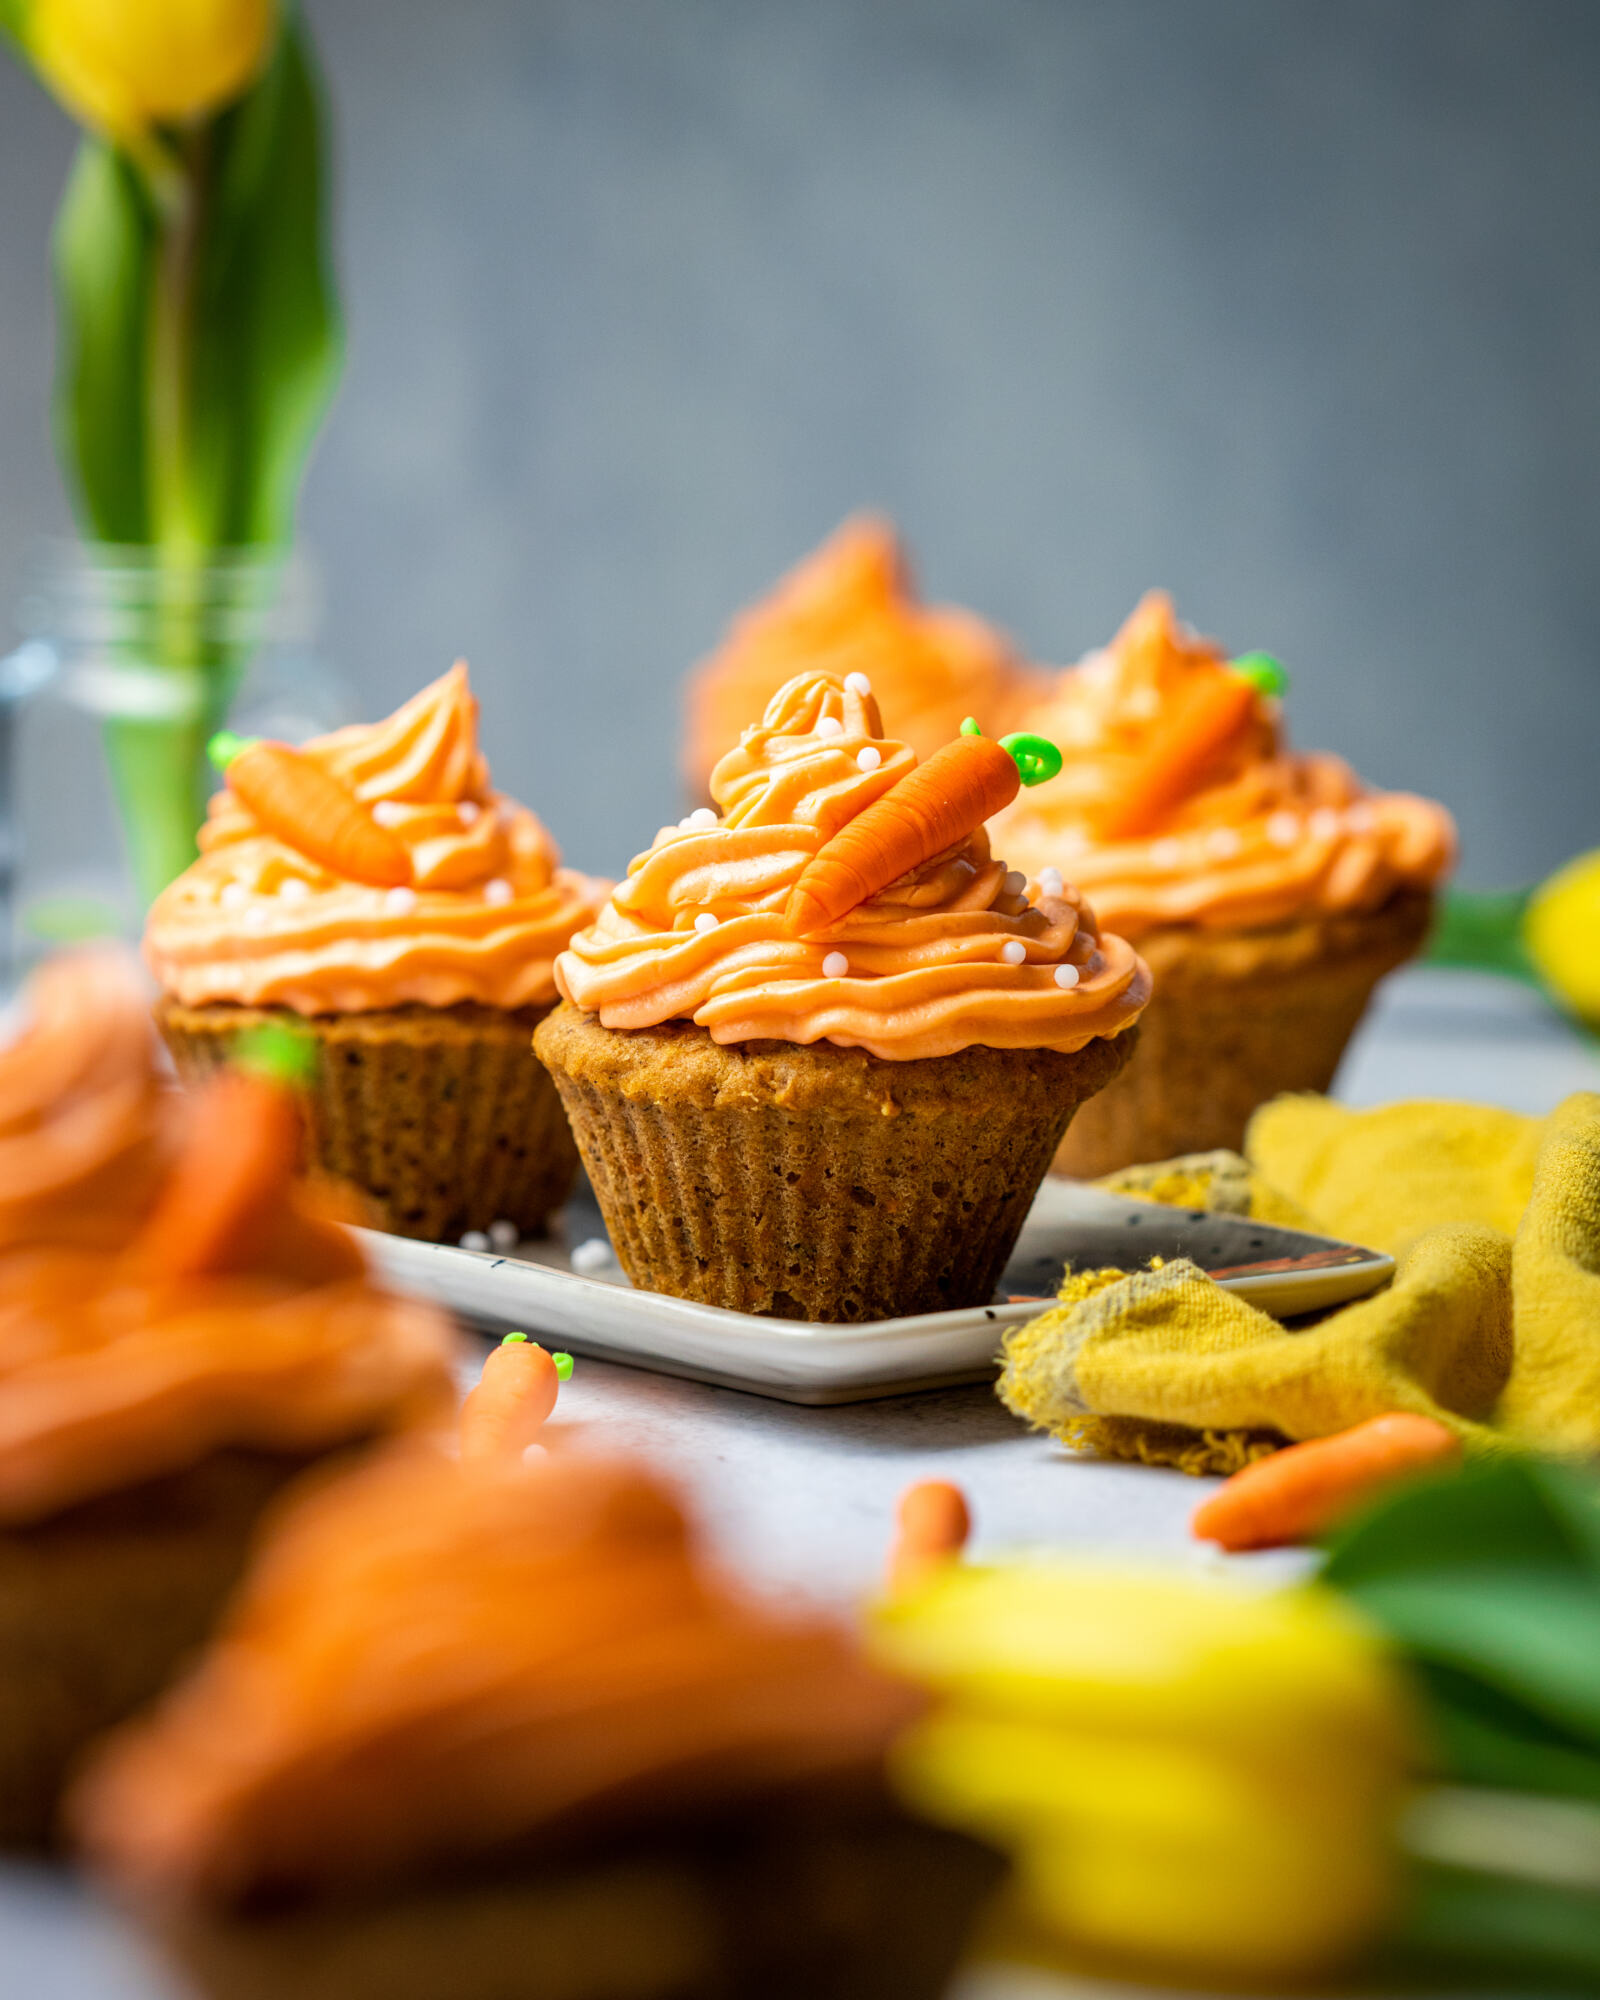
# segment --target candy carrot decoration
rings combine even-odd
[[[1443,1424],[1423,1415],[1394,1412],[1329,1437],[1296,1444],[1250,1464],[1227,1481],[1192,1517],[1192,1534],[1232,1550],[1272,1547],[1312,1538],[1385,1487],[1455,1463],[1461,1455],[1461,1440]]]
[[[962,1488],[947,1481],[929,1480],[916,1483],[903,1492],[896,1511],[897,1536],[888,1562],[887,1587],[892,1593],[911,1587],[941,1563],[960,1555],[970,1534],[970,1516]]]
[[[209,753],[225,774],[228,786],[264,828],[335,874],[371,886],[388,888],[409,885],[412,873],[410,852],[392,831],[379,825],[356,795],[314,759],[288,745],[262,739],[242,740],[225,731],[212,739]]]
[[[460,1416],[460,1454],[463,1464],[488,1467],[514,1465],[537,1436],[556,1404],[560,1382],[571,1374],[571,1358],[563,1354],[552,1355],[520,1333],[512,1333],[488,1355],[479,1382],[466,1398]]]
[[[824,930],[903,876],[955,844],[1011,801],[1022,783],[1035,784],[1060,771],[1060,752],[1042,738],[1019,735],[994,743],[969,719],[958,738],[944,745],[840,829],[809,861],[791,892],[785,913],[788,930],[801,937]]]
[[[1119,791],[1099,804],[1094,815],[1099,836],[1107,840],[1135,837],[1151,830],[1163,813],[1184,796],[1198,775],[1248,719],[1258,698],[1258,688],[1248,676],[1220,666],[1193,672],[1168,703],[1135,767],[1127,774]]]

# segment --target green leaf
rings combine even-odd
[[[1449,891],[1443,896],[1425,954],[1426,962],[1502,973],[1535,984],[1540,982],[1522,943],[1521,923],[1532,890],[1497,892]]]
[[[320,86],[304,26],[290,19],[267,71],[245,97],[217,120],[210,136],[209,180],[194,297],[188,481],[191,520],[201,524],[211,545],[281,544],[291,538],[296,500],[307,455],[337,379],[342,342],[328,253]]]
[[[1400,1938],[1401,1961],[1420,1961],[1419,1969],[1436,1980],[1441,1961],[1477,1981],[1494,1981],[1498,1992],[1506,1975],[1516,1978],[1518,1993],[1528,1993],[1530,1981],[1571,1993],[1592,1993],[1600,1974],[1600,1897],[1536,1882],[1489,1875],[1473,1870],[1433,1866],[1417,1869]]]
[[[0,0],[0,36],[9,39],[20,48],[22,44],[24,18],[27,8],[27,0]]]
[[[57,218],[53,245],[59,332],[56,402],[57,438],[81,525],[92,538],[115,543],[143,543],[150,537],[145,436],[148,323],[157,249],[155,219],[136,169],[104,141],[90,136],[81,142]]]

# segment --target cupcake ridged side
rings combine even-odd
[[[722,1046],[690,1022],[619,1032],[564,1003],[541,1023],[535,1043],[562,1097],[619,1259],[635,1285],[752,1314],[849,1323],[987,1303],[1066,1125],[1079,1105],[1116,1075],[1131,1049],[1133,1034],[1092,1042],[1078,1053],[978,1048],[908,1063],[887,1062],[858,1049],[768,1041]]]
[[[547,1009],[509,1011],[474,1005],[419,1007],[307,1018],[281,1009],[228,1006],[183,1007],[169,1000],[158,1008],[158,1020],[182,1079],[198,1080],[224,1064],[238,1035],[270,1021],[289,1021],[313,1034],[321,1057],[306,1099],[310,1164],[321,1173],[353,1183],[371,1200],[379,1225],[398,1234],[445,1241],[508,1219],[524,1234],[535,1234],[572,1191],[578,1158],[557,1093],[532,1048],[532,1034]]]
[[[1416,953],[1426,936],[1433,906],[1429,893],[1407,891],[1372,913],[1315,918],[1269,930],[1235,931],[1172,927],[1142,936],[1138,947],[1154,973],[1155,993],[1142,1018],[1140,1057],[1075,1121],[1059,1147],[1053,1172],[1090,1179],[1126,1166],[1218,1149],[1240,1150],[1251,1113],[1263,1102],[1284,1092],[1325,1091],[1380,979]]]

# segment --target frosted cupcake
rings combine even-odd
[[[241,1571],[260,1512],[298,1472],[336,1452],[446,1416],[452,1399],[451,1331],[433,1308],[387,1295],[372,1282],[357,1243],[292,1176],[299,1121],[290,1092],[259,1077],[229,1076],[187,1101],[165,1083],[138,968],[95,952],[54,961],[32,982],[21,1036],[0,1053],[0,1690],[0,1843],[39,1843],[51,1836],[59,1789],[85,1744],[154,1696],[205,1636]]]
[[[1106,921],[1135,942],[1156,977],[1156,997],[1143,1022],[1139,1061],[1072,1124],[1057,1170],[1086,1176],[1193,1151],[1239,1147],[1252,1109],[1280,1091],[1326,1089],[1379,978],[1416,952],[1429,927],[1434,891],[1455,858],[1454,825],[1443,807],[1415,795],[1371,792],[1337,756],[1293,753],[1285,742],[1277,697],[1283,676],[1263,655],[1232,663],[1212,644],[1181,629],[1165,595],[1147,595],[1108,650],[1061,674],[1052,697],[1031,712],[1027,724],[1061,744],[1067,765],[1056,784],[1021,796],[995,825],[1008,853],[1044,886],[1070,874]]]
[[[621,1263],[637,1285],[743,1311],[814,1320],[865,1320],[987,1301],[1069,1118],[1122,1067],[1150,987],[1146,968],[1122,937],[1102,933],[1074,889],[1030,898],[1023,878],[991,853],[982,812],[953,811],[922,859],[829,912],[802,885],[842,836],[885,821],[904,833],[903,788],[919,773],[912,749],[886,735],[866,677],[813,671],[793,678],[717,766],[710,785],[717,804],[662,832],[555,967],[564,1003],[539,1026],[536,1045],[559,1087]]]
[[[890,1805],[881,1767],[889,1739],[920,1705],[907,1689],[867,1667],[843,1631],[746,1600],[708,1568],[672,1496],[640,1468],[562,1453],[489,1475],[432,1455],[400,1455],[314,1495],[280,1523],[218,1644],[159,1714],[115,1743],[81,1788],[74,1817],[93,1861],[153,1927],[207,2000],[260,1996],[574,2000],[729,2000],[738,1995],[854,1995],[873,2000],[929,2000],[943,1988],[969,1917],[999,1867],[975,1842],[914,1823]]]
[[[384,1228],[438,1240],[502,1225],[533,1234],[571,1189],[577,1162],[557,1098],[531,1049],[532,1028],[556,999],[552,961],[574,932],[591,920],[610,886],[561,867],[554,843],[532,812],[494,792],[478,745],[477,705],[460,664],[381,724],[339,730],[279,759],[301,759],[284,784],[268,759],[239,758],[200,835],[201,858],[157,899],[146,926],[145,953],[164,991],[158,1019],[182,1075],[194,1079],[219,1065],[242,1030],[293,1017],[315,1036],[322,1058],[307,1108],[314,1163],[366,1191]]]
[[[695,799],[703,798],[711,768],[744,726],[793,675],[805,669],[866,674],[894,728],[917,756],[924,758],[957,733],[966,715],[979,714],[995,734],[1010,728],[1019,709],[1043,692],[1044,678],[1025,666],[1005,636],[965,609],[922,604],[912,583],[905,554],[891,525],[869,515],[848,520],[763,600],[734,619],[719,649],[694,670],[687,689],[685,770]]]

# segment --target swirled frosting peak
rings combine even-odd
[[[1264,693],[1237,708],[1226,731],[1188,760],[1172,760],[1172,716],[1230,669],[1221,649],[1180,626],[1168,596],[1154,591],[1143,599],[1108,649],[1065,671],[1025,724],[1059,743],[1067,759],[1060,779],[1020,797],[994,820],[996,835],[1025,868],[1066,870],[1091,898],[1104,921],[1136,937],[1159,924],[1264,927],[1305,917],[1374,910],[1400,889],[1429,889],[1447,873],[1456,854],[1453,822],[1443,807],[1418,795],[1371,792],[1336,755],[1295,753],[1287,746],[1277,701]],[[1130,796],[1149,797],[1151,763],[1163,762],[1160,810],[1134,830],[1118,807]]]
[[[720,648],[695,669],[688,688],[686,771],[697,792],[723,748],[784,682],[808,667],[843,677],[854,670],[868,675],[895,728],[920,758],[956,734],[965,715],[978,712],[996,735],[1010,727],[1018,707],[1042,691],[1042,681],[1022,663],[1005,637],[969,611],[919,602],[895,529],[881,519],[864,515],[848,520],[764,599],[734,620]]]
[[[461,663],[382,723],[339,730],[303,748],[406,846],[411,862],[411,886],[384,889],[341,878],[284,835],[262,827],[228,787],[216,794],[200,836],[201,858],[156,900],[147,925],[146,955],[166,991],[183,1004],[281,1005],[308,1014],[471,1002],[512,1009],[553,1000],[552,961],[574,931],[590,919],[610,886],[560,866],[557,848],[534,813],[494,792],[478,742],[477,707]]]
[[[599,917],[557,960],[556,980],[565,998],[615,1029],[636,1029],[685,1018],[705,1027],[719,1044],[764,1039],[857,1046],[888,1060],[946,1055],[974,1045],[1072,1051],[1131,1024],[1148,998],[1149,974],[1124,939],[1100,932],[1077,891],[1056,881],[1043,893],[993,855],[981,826],[817,935],[793,936],[784,917],[791,890],[808,862],[830,838],[913,769],[917,760],[906,743],[887,737],[868,678],[814,670],[793,677],[768,703],[764,717],[717,763],[710,786],[721,813],[705,807],[660,832],[649,851],[636,858]]]

